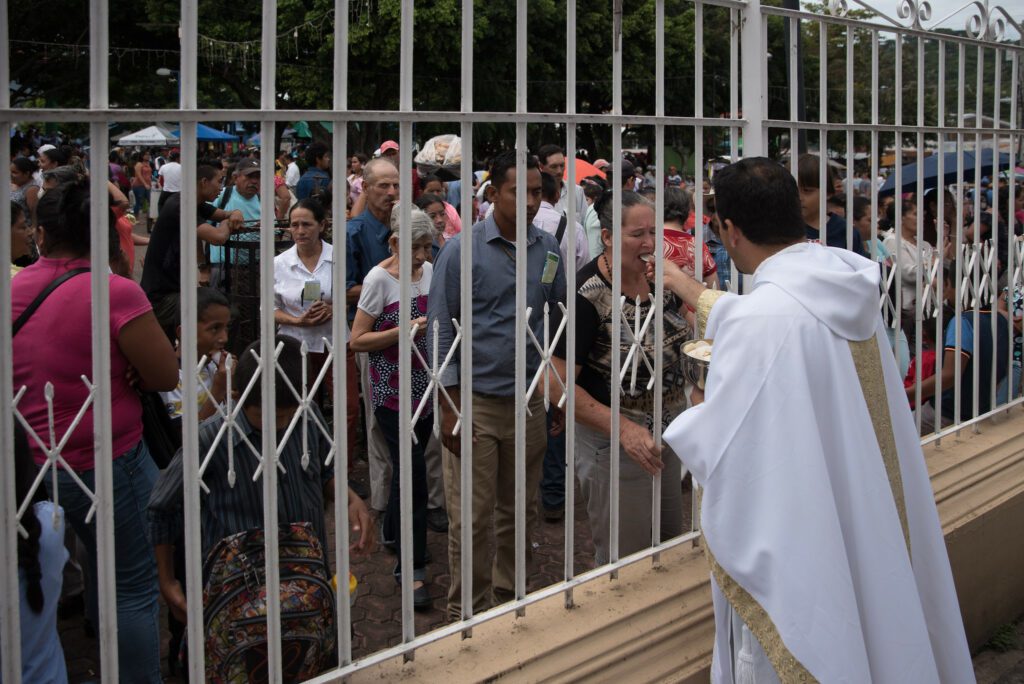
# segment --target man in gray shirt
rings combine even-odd
[[[545,302],[554,314],[565,300],[566,282],[559,247],[554,237],[531,225],[541,203],[541,176],[534,159],[527,166],[527,216],[516,217],[516,173],[514,152],[508,151],[494,158],[490,178],[495,191],[493,215],[446,242],[434,266],[429,302],[428,331],[439,322],[438,365],[446,357],[455,337],[452,319],[460,320],[461,272],[461,239],[472,239],[472,327],[471,334],[473,357],[473,478],[472,507],[473,519],[472,578],[474,614],[515,597],[515,420],[515,376],[514,350],[516,318],[516,304],[516,230],[526,229],[526,301],[532,311],[528,323],[537,337],[543,340]],[[461,618],[461,504],[460,437],[452,434],[457,418],[443,400],[441,437],[444,448],[444,472],[449,519],[449,565],[452,577],[448,600],[449,618]],[[536,499],[548,434],[541,391],[535,391],[526,421],[526,537],[529,541],[537,516]],[[460,402],[458,353],[440,378],[455,403]],[[540,366],[540,357],[533,345],[527,342],[526,375],[528,383]],[[496,558],[489,559],[489,536],[493,516]],[[527,565],[531,547],[527,543]]]

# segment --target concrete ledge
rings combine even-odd
[[[472,639],[463,640],[457,635],[419,649],[412,663],[397,658],[351,675],[350,682],[445,682],[517,681],[532,682],[707,682],[714,631],[707,565],[699,549],[686,545],[664,552],[658,567],[646,560],[622,569],[617,580],[602,578],[583,585],[574,592],[575,608],[566,611],[561,594],[527,608],[526,617],[506,616],[474,628]],[[1008,416],[982,424],[980,435],[968,430],[925,449],[969,641],[973,650],[986,642],[996,628],[1024,614],[1024,532],[1024,413],[1016,409]]]

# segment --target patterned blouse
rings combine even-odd
[[[399,281],[380,266],[374,266],[364,280],[358,307],[375,319],[372,331],[379,332],[400,327],[400,308]],[[375,408],[383,407],[397,412],[399,408],[399,345],[396,344],[386,349],[369,353],[369,376],[372,388],[372,401]],[[411,318],[426,317],[428,296],[433,265],[424,262],[421,278],[412,284]],[[413,410],[417,407],[429,384],[429,374],[414,352],[411,359],[412,400]],[[428,359],[427,342],[429,334],[415,338],[415,345],[424,359]],[[421,417],[431,414],[432,402],[428,402]]]
[[[657,384],[648,389],[651,374],[642,357],[625,365],[633,342],[632,332],[638,318],[642,329],[650,311],[651,299],[638,303],[627,297],[621,308],[624,319],[619,344],[614,346],[612,339],[612,287],[599,270],[596,258],[578,272],[576,331],[576,361],[581,367],[577,383],[596,400],[606,405],[611,404],[612,372],[612,353],[618,348],[622,365],[626,370],[621,385],[620,409],[623,415],[653,431],[654,400]],[[662,390],[663,404],[662,428],[667,426],[686,406],[682,345],[692,337],[691,328],[679,311],[682,302],[667,290],[664,294],[664,330]],[[655,323],[652,318],[641,341],[641,348],[652,368],[655,364]],[[564,336],[554,354],[565,359]]]

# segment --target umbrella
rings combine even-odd
[[[164,146],[178,143],[178,137],[176,133],[171,133],[159,126],[153,125],[137,131],[117,138],[117,144],[123,146]]]
[[[981,151],[979,164],[974,151],[962,151],[964,165],[962,178],[964,182],[974,182],[977,166],[980,166],[982,175],[992,175],[993,161],[993,150],[986,148]],[[937,187],[939,183],[938,173],[939,155],[933,155],[921,161],[924,185],[922,191]],[[958,152],[947,152],[942,154],[944,173],[942,185],[957,183],[957,172]],[[917,190],[918,162],[902,166],[902,192],[912,192]],[[891,194],[895,191],[896,173],[889,176],[879,192],[883,195]],[[1009,167],[1010,155],[1002,152],[998,158],[999,167]]]
[[[587,161],[576,157],[575,162],[576,181],[578,182],[583,179],[592,176],[598,176],[603,179],[606,178],[606,174]],[[564,178],[568,179],[568,168],[565,169]]]
[[[203,142],[238,142],[238,136],[232,135],[207,126],[201,123],[197,123],[197,140]],[[171,133],[176,137],[180,136],[180,130],[176,130]]]

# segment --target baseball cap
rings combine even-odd
[[[610,166],[609,162],[604,159],[599,159],[594,162],[595,169],[596,168],[603,171],[606,167]]]
[[[380,153],[383,154],[387,152],[392,150],[399,151],[399,145],[395,141],[391,140],[387,140],[381,144],[380,149]]]
[[[56,149],[56,146],[51,144],[44,144],[37,149],[37,154],[40,155],[48,151]]]
[[[258,161],[254,159],[245,159],[240,161],[236,167],[236,173],[246,175],[260,172],[260,166]]]

